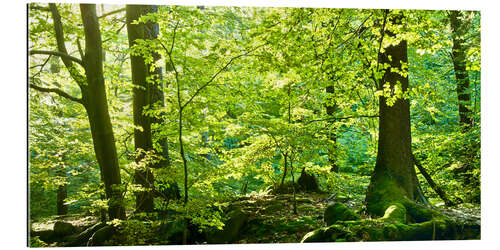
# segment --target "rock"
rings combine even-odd
[[[268,189],[268,193],[273,195],[288,194],[292,194],[293,192],[294,187],[296,192],[298,192],[300,189],[301,188],[299,184],[298,183],[294,183],[290,181],[291,182],[285,182],[282,186],[281,184],[277,184],[272,186]]]
[[[278,201],[273,201],[271,204],[267,205],[268,206],[264,209],[265,213],[274,213],[283,209],[284,207],[282,202]]]
[[[207,236],[208,243],[231,243],[235,241],[240,237],[241,229],[244,227],[248,220],[248,215],[240,209],[236,209],[229,212],[228,215],[229,218],[225,224],[223,230],[220,230],[209,232]]]
[[[308,204],[302,204],[297,207],[297,209],[299,212],[300,213],[308,212],[312,212],[316,210],[317,209],[314,205]]]
[[[360,220],[360,216],[355,213],[351,210],[345,205],[341,203],[334,203],[336,204],[329,205],[326,209],[324,213],[324,220],[328,227],[329,226],[333,224],[334,224],[339,221],[343,221]]]
[[[65,240],[67,243],[63,245],[65,246],[86,246],[89,239],[95,232],[102,228],[106,226],[106,223],[98,223],[88,228],[84,231],[78,234],[68,236]]]
[[[342,194],[340,194],[336,196],[335,199],[336,201],[343,202],[347,202],[349,199],[350,198]]]
[[[314,203],[312,200],[304,197],[297,197],[296,199],[297,203],[307,203],[311,204]]]
[[[300,190],[303,191],[311,192],[315,192],[319,191],[319,187],[318,182],[315,176],[306,172],[305,168],[303,168],[300,176],[298,180],[297,179],[297,183],[300,187]]]
[[[30,238],[34,237],[38,237],[41,240],[47,243],[52,243],[54,240],[54,231],[52,230],[41,230],[37,231],[31,231],[30,234]]]
[[[116,231],[114,227],[110,225],[106,225],[95,232],[89,240],[87,244],[87,246],[102,246],[105,241],[111,238]]]
[[[169,242],[169,243],[176,244],[182,244],[183,233],[184,227],[183,220],[179,219],[174,219],[176,220],[169,221],[163,225],[162,224],[161,233]],[[189,237],[189,231],[188,233],[188,239]]]
[[[62,236],[66,236],[71,234],[75,231],[75,227],[70,223],[62,221],[56,221],[54,225],[54,234],[59,237]]]

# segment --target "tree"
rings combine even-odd
[[[122,201],[121,178],[114,136],[108,109],[103,73],[102,50],[102,42],[99,27],[99,22],[96,13],[96,6],[93,4],[81,4],[80,7],[85,39],[85,51],[82,51],[79,45],[79,49],[82,59],[76,58],[68,54],[65,43],[62,23],[60,14],[55,4],[49,4],[53,19],[54,30],[57,43],[57,51],[30,50],[30,55],[41,54],[59,56],[73,79],[77,83],[80,88],[82,97],[78,98],[70,95],[62,90],[57,88],[47,88],[36,85],[34,83],[30,84],[30,88],[43,92],[55,93],[62,97],[82,104],[87,112],[91,130],[95,154],[100,168],[101,179],[105,187],[106,196],[109,200],[108,205],[108,212],[110,219],[119,218],[123,218],[125,214]],[[77,63],[83,67],[85,71],[84,76],[74,63]]]
[[[466,60],[467,49],[466,40],[466,33],[469,27],[467,19],[463,11],[449,11],[448,16],[452,32],[452,51],[451,56],[457,85],[456,90],[458,98],[459,126],[466,128],[470,128],[473,124],[472,111],[470,107],[471,96],[470,91],[470,83],[469,74],[466,68],[467,61]]]
[[[412,159],[411,141],[410,108],[408,94],[408,78],[405,70],[408,61],[407,54],[407,43],[404,39],[399,41],[386,47],[383,52],[379,52],[379,64],[383,66],[385,70],[379,84],[378,89],[383,92],[379,99],[379,132],[378,149],[376,163],[366,195],[366,204],[368,212],[381,217],[388,207],[404,200],[416,201],[422,199]],[[389,39],[395,39],[397,35],[394,30],[402,23],[403,18],[402,14],[393,14],[385,9],[381,44],[386,34]]]
[[[134,130],[134,138],[136,154],[135,159],[136,163],[140,165],[135,169],[134,180],[135,182],[147,190],[137,192],[136,197],[136,212],[152,212],[154,209],[154,197],[152,189],[154,186],[154,177],[149,167],[152,164],[147,162],[141,165],[140,163],[144,158],[147,152],[151,151],[153,148],[151,125],[151,118],[145,114],[146,108],[152,104],[152,95],[153,89],[157,87],[151,83],[158,74],[150,71],[151,63],[145,63],[144,54],[135,52],[130,55],[133,89],[133,113],[135,129]],[[139,22],[139,18],[143,15],[155,11],[156,7],[148,5],[127,5],[126,10],[127,31],[130,48],[138,50],[144,48],[136,47],[138,40],[152,39],[152,36],[147,37],[147,35],[155,31],[147,31],[152,27],[147,27],[145,23]]]

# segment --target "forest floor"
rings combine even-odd
[[[324,226],[323,216],[326,206],[335,202],[341,202],[364,218],[370,218],[363,213],[363,197],[352,198],[321,193],[296,193],[297,214],[293,213],[294,198],[292,194],[282,194],[276,195],[266,194],[242,196],[233,201],[225,210],[228,214],[232,211],[238,210],[244,214],[246,219],[240,222],[237,228],[230,226],[234,236],[229,239],[224,237],[227,232],[223,232],[223,238],[232,243],[298,243],[309,232]],[[31,224],[31,231],[36,233],[53,230],[56,221],[64,221],[70,223],[81,231],[97,223],[99,218],[93,216],[75,215],[49,217]],[[474,221],[480,225],[480,205],[464,204],[451,208],[442,206],[434,207],[453,219],[465,221]],[[210,235],[205,238],[193,242],[199,244],[208,243],[223,243],[219,240],[210,239]],[[144,242],[146,244],[165,244],[165,242],[157,242],[153,238]],[[117,242],[109,241],[103,245],[122,245]],[[48,246],[58,246],[58,243],[53,243]]]

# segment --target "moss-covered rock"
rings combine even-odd
[[[54,232],[55,236],[60,237],[66,236],[71,234],[75,231],[75,227],[70,223],[63,221],[56,221],[54,225]]]
[[[207,233],[207,239],[208,243],[231,243],[237,240],[240,236],[241,231],[243,227],[244,227],[248,220],[248,216],[243,210],[239,209],[235,209],[228,213],[228,218],[223,229],[210,232]]]
[[[109,240],[116,232],[116,230],[114,226],[110,225],[106,225],[95,232],[89,240],[87,245],[90,246],[101,246],[103,245],[105,241]]]
[[[324,220],[328,227],[329,226],[333,224],[334,224],[339,221],[354,221],[359,220],[362,218],[347,207],[347,206],[342,203],[334,203],[336,204],[329,205],[326,209],[324,213]]]
[[[106,223],[98,223],[88,228],[82,232],[78,234],[71,235],[65,238],[63,246],[73,246],[71,247],[78,246],[86,246],[89,239],[96,231],[106,226]]]
[[[266,214],[274,213],[278,211],[281,211],[284,207],[283,203],[279,201],[274,201],[267,205],[264,210]]]
[[[317,179],[314,175],[309,173],[303,168],[300,176],[297,182],[301,191],[310,192],[317,192],[319,191],[319,187]]]
[[[297,206],[297,209],[299,213],[305,213],[303,212],[307,213],[312,212],[318,209],[313,205],[309,204],[302,204]]]

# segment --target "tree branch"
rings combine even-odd
[[[77,102],[83,105],[83,103],[82,99],[74,97],[65,92],[60,89],[56,88],[46,88],[38,86],[34,84],[29,84],[30,88],[34,89],[41,92],[50,93],[54,93],[69,100]]]
[[[377,118],[380,116],[378,115],[360,115],[358,116],[337,117],[333,117],[322,119],[311,120],[307,122],[304,123],[304,125],[307,125],[314,122],[325,121],[338,120],[342,120],[358,118]]]
[[[245,56],[254,51],[258,48],[266,44],[262,44],[258,46],[257,46],[250,50],[246,52],[233,57],[222,67],[206,82],[199,88],[196,90],[194,94],[190,97],[186,103],[182,105],[182,108],[186,107],[202,90],[215,80],[218,75],[224,70],[235,60],[241,57]]]
[[[69,55],[66,48],[64,38],[63,25],[62,27],[61,17],[57,8],[56,4],[53,3],[49,3],[49,7],[52,13],[53,23],[57,45],[57,50],[64,54]],[[73,64],[74,60],[69,59],[68,57],[63,56],[61,58],[72,78],[76,81],[78,85],[83,86],[86,78],[82,75],[78,73]],[[80,64],[85,67],[82,60],[78,59]]]
[[[120,9],[114,10],[104,14],[98,17],[99,18],[103,18],[110,15],[116,14],[122,12],[126,10],[126,8],[122,8]]]
[[[48,55],[56,56],[60,57],[64,59],[70,60],[74,62],[78,63],[83,66],[83,62],[82,60],[67,54],[67,53],[62,52],[58,51],[54,51],[36,50],[30,50],[29,53],[29,55],[33,55],[37,54]]]

